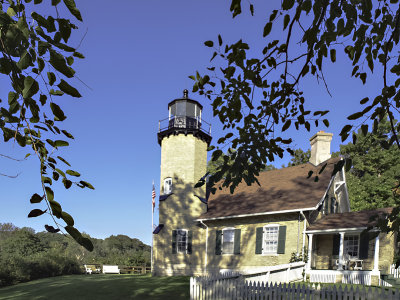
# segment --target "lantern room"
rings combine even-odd
[[[172,101],[168,104],[169,115],[167,119],[161,120],[159,122],[158,141],[160,145],[163,138],[172,134],[176,135],[181,133],[186,134],[192,134],[204,140],[209,144],[211,140],[211,126],[202,119],[202,105],[196,101],[188,98],[188,90],[183,90],[183,98],[179,98]]]

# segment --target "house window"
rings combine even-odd
[[[222,253],[225,254],[233,254],[234,252],[234,245],[235,229],[233,228],[227,228],[222,230],[222,241],[223,239],[222,246]]]
[[[232,254],[239,255],[240,253],[240,245],[241,233],[241,229],[229,228],[225,228],[222,230],[216,230],[216,234],[215,253],[216,255],[227,254]]]
[[[277,252],[278,246],[279,226],[280,225],[266,225],[268,226],[264,226],[263,235],[263,246],[262,253],[265,254],[276,254]]]
[[[172,178],[166,178],[164,181],[164,194],[171,194],[172,192]]]
[[[359,236],[357,235],[345,235],[344,238],[344,255],[348,255],[351,257],[358,257],[359,253]]]
[[[177,232],[177,238],[176,243],[177,249],[177,253],[186,253],[187,247],[188,237],[187,230],[182,229],[178,229]]]

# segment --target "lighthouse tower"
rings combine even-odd
[[[188,98],[188,91],[184,89],[183,98],[172,100],[168,105],[168,118],[159,121],[158,142],[161,147],[161,167],[159,213],[159,224],[153,235],[153,275],[187,275],[200,274],[204,266],[205,238],[205,231],[196,220],[202,213],[206,212],[207,206],[205,202],[206,194],[205,185],[199,188],[193,187],[206,172],[207,162],[207,148],[211,140],[210,125],[202,119],[202,105],[198,102]]]

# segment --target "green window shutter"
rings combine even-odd
[[[192,231],[190,230],[188,230],[188,235],[187,239],[188,237],[187,246],[187,254],[192,254]]]
[[[339,255],[340,241],[340,234],[334,234],[333,236],[333,240],[332,255],[336,255],[335,256]]]
[[[260,254],[262,253],[262,249],[263,231],[263,227],[258,227],[260,228],[256,228],[256,243],[255,254]]]
[[[177,232],[178,231],[174,230],[172,232],[172,254],[176,254],[177,252]]]
[[[217,255],[221,255],[222,251],[222,230],[216,230],[216,241],[215,254]]]
[[[363,232],[360,234],[359,251],[359,258],[362,259],[368,259],[369,241],[369,233],[367,232]]]
[[[283,254],[285,253],[285,249],[286,233],[286,226],[279,226],[278,244],[277,249],[277,253],[279,254]]]
[[[241,229],[235,229],[234,238],[234,254],[240,254],[240,243],[241,233]]]

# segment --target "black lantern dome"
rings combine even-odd
[[[202,105],[197,101],[188,98],[188,90],[183,90],[183,98],[179,98],[172,101],[168,104],[169,118],[159,121],[158,142],[161,146],[161,141],[165,136],[174,135],[181,133],[188,134],[192,134],[204,140],[209,144],[211,140],[211,126],[202,119]]]

